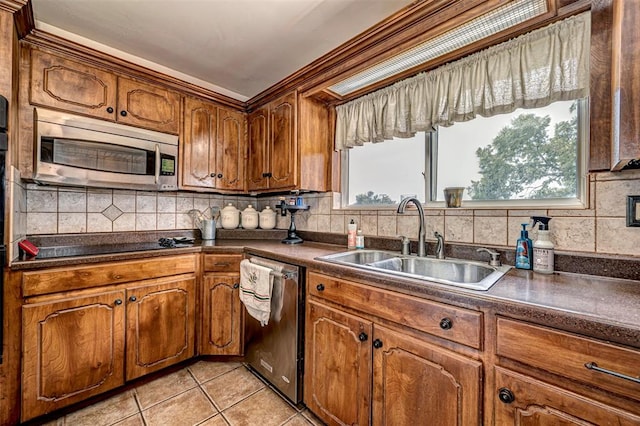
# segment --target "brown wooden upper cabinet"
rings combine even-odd
[[[246,116],[241,112],[221,107],[209,102],[186,96],[184,112],[184,132],[181,143],[181,156],[182,161],[181,188],[191,190],[216,189],[230,191],[243,191],[245,184],[244,173],[246,145]]]
[[[612,31],[613,35],[612,82],[612,157],[611,168],[617,170],[628,165],[635,168],[640,167],[640,9],[637,1],[614,1],[613,6],[613,18]]]
[[[31,60],[31,74],[30,103],[112,121],[167,133],[177,134],[179,129],[180,109],[180,95],[168,89],[121,76],[99,68],[33,49]]]
[[[281,190],[294,189],[324,191],[329,189],[328,181],[330,174],[329,110],[326,106],[315,100],[298,96],[297,92],[293,91],[253,111],[248,117],[249,139],[248,146],[247,187],[249,191]]]

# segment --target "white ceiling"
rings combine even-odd
[[[415,0],[33,0],[34,17],[38,28],[133,62],[185,80],[242,101],[246,101],[409,4]]]

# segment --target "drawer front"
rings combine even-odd
[[[161,257],[150,259],[117,262],[77,267],[68,267],[56,268],[44,271],[28,271],[23,273],[22,280],[23,295],[26,297],[64,291],[96,287],[101,286],[189,273],[196,272],[196,254]]]
[[[498,317],[497,324],[497,355],[508,358],[535,367],[609,391],[640,400],[640,383],[588,368],[585,366],[594,362],[597,367],[638,379],[640,375],[640,351],[619,347],[600,341],[548,328]]]
[[[482,349],[482,313],[398,293],[351,282],[312,272],[309,272],[308,287],[308,294],[318,297],[404,325],[439,337],[477,349]]]
[[[243,255],[238,254],[230,255],[212,255],[208,254],[204,256],[204,270],[207,272],[221,272],[238,273],[240,269],[240,263],[243,259]]]

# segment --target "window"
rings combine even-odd
[[[561,101],[542,108],[517,110],[511,113],[456,123],[449,127],[440,127],[434,132],[419,132],[413,138],[392,140],[373,144],[367,144],[344,151],[343,172],[344,206],[357,207],[394,205],[406,196],[412,195],[435,207],[444,205],[443,188],[448,187],[464,187],[464,205],[471,207],[498,206],[549,206],[584,207],[586,202],[585,155],[588,138],[588,112],[587,99],[575,101]]]

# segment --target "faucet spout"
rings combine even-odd
[[[397,212],[399,214],[404,214],[407,204],[411,201],[416,206],[419,214],[419,224],[418,247],[418,251],[417,255],[420,257],[426,257],[426,238],[425,221],[424,210],[422,205],[419,200],[413,197],[407,197],[401,201],[398,207]]]

